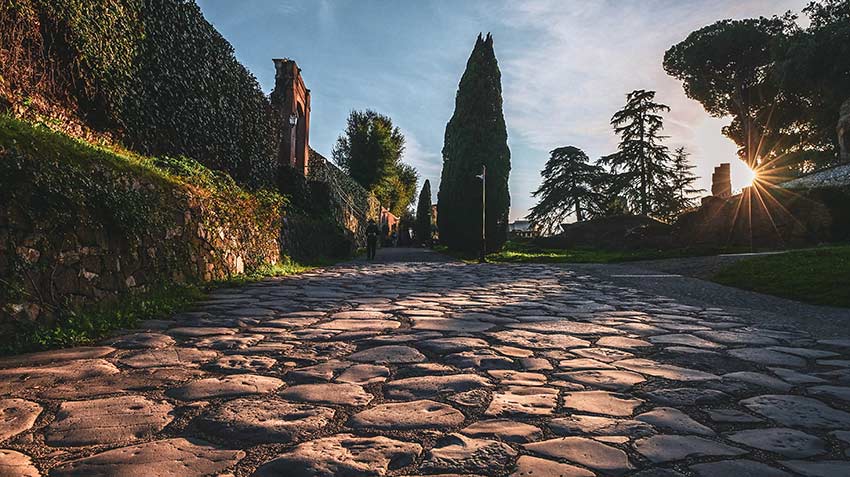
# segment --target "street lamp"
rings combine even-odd
[[[482,238],[479,262],[482,263],[486,263],[486,165],[482,165],[482,173],[476,177],[482,180],[482,223],[481,240]]]

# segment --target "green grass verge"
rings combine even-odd
[[[813,304],[843,307],[850,307],[850,245],[787,252],[783,254],[762,256],[745,259],[726,267],[713,277],[713,281],[721,284]]]
[[[612,263],[643,260],[713,255],[721,253],[736,253],[750,250],[727,248],[684,248],[668,250],[643,250],[625,251],[605,250],[585,248],[561,249],[549,249],[541,248],[522,242],[508,241],[502,251],[486,255],[487,261],[494,263]],[[451,251],[444,246],[436,246],[435,250],[467,262],[477,262],[478,258],[477,254],[472,255]]]
[[[257,270],[225,280],[199,284],[162,284],[152,287],[148,292],[121,297],[117,302],[92,306],[76,311],[67,311],[51,325],[28,324],[19,326],[11,336],[0,340],[0,356],[91,344],[103,338],[116,329],[136,327],[140,322],[151,319],[165,318],[191,307],[193,303],[205,297],[210,291],[221,287],[238,286],[268,278],[297,274],[333,263],[326,260],[318,260],[308,265],[288,261],[262,267]]]

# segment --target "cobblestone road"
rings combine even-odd
[[[489,265],[429,262],[391,262],[372,264],[357,263],[217,292],[195,310],[106,341],[103,345],[3,359],[0,365],[0,476],[357,476],[361,475],[604,476],[850,476],[850,339],[817,340],[795,329],[756,329],[720,309],[701,309],[611,285],[562,267]],[[435,257],[413,252],[411,259]]]

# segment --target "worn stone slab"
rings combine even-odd
[[[538,477],[542,476],[563,477],[594,477],[595,474],[583,468],[546,459],[522,455],[517,461],[516,468],[510,477]]]
[[[418,400],[407,402],[382,404],[355,414],[349,421],[350,426],[356,428],[372,428],[393,430],[430,429],[453,427],[461,424],[465,418],[463,414],[449,405],[429,400]]]
[[[791,474],[783,471],[755,461],[744,459],[735,459],[716,462],[696,464],[689,467],[699,477],[730,477],[734,476],[751,477],[792,477]]]
[[[426,340],[417,343],[417,346],[427,351],[438,353],[448,353],[478,348],[485,348],[490,345],[483,339],[470,337],[447,337],[445,338],[438,338]]]
[[[550,458],[564,460],[586,466],[604,475],[620,476],[628,474],[634,469],[626,453],[619,449],[586,437],[562,437],[524,445],[525,449],[533,453]]]
[[[165,334],[148,332],[141,332],[117,337],[109,341],[109,344],[115,347],[125,349],[160,349],[172,346],[177,342],[170,336]]]
[[[580,335],[616,335],[621,333],[613,328],[590,323],[571,321],[564,319],[558,321],[543,321],[506,324],[506,327],[516,329],[546,333],[553,333],[569,335],[571,334]]]
[[[489,419],[475,422],[460,431],[464,435],[477,438],[496,438],[504,442],[523,443],[531,442],[537,440],[542,437],[543,433],[538,427],[528,424],[507,419]]]
[[[45,430],[45,440],[48,445],[60,447],[69,447],[102,444],[123,444],[150,437],[160,431],[172,421],[174,408],[165,401],[154,401],[142,396],[121,396],[85,401],[71,401],[62,403],[57,411],[55,420]]]
[[[806,360],[797,356],[780,352],[765,348],[739,348],[726,351],[728,354],[736,358],[760,364],[772,366],[791,367],[804,367],[806,364]]]
[[[816,399],[792,395],[762,395],[741,401],[740,404],[752,411],[767,418],[786,426],[816,429],[850,429],[850,413],[835,409]]]
[[[379,331],[396,329],[400,327],[400,322],[392,320],[379,320],[338,319],[316,325],[316,328],[343,331],[353,331],[357,330],[366,331]]]
[[[682,387],[676,388],[664,388],[645,393],[645,395],[653,401],[659,404],[669,406],[687,406],[711,404],[726,400],[731,399],[731,396],[719,390],[704,388]]]
[[[611,348],[593,347],[591,348],[581,348],[572,350],[571,352],[576,355],[585,358],[603,362],[606,363],[612,363],[612,362],[626,359],[633,358],[633,354],[619,349]]]
[[[91,360],[108,356],[115,351],[115,348],[108,346],[102,346],[90,347],[85,346],[78,347],[24,354],[0,358],[0,368],[21,367],[32,367],[46,364],[64,362],[79,360]]]
[[[544,387],[530,387],[512,386],[501,392],[494,393],[490,406],[485,412],[485,416],[544,416],[552,414],[557,404],[558,390]]]
[[[567,417],[552,419],[549,423],[549,427],[556,435],[567,436],[575,435],[616,436],[625,436],[631,438],[640,437],[652,434],[654,430],[652,426],[644,422],[628,419],[617,419],[606,417],[574,414]]]
[[[702,437],[686,435],[658,435],[637,440],[634,446],[636,451],[654,463],[663,463],[681,460],[692,457],[710,457],[733,456],[747,454],[745,450],[709,440]]]
[[[807,393],[811,395],[827,397],[827,398],[840,400],[850,402],[850,387],[846,386],[841,386],[822,385],[818,386],[814,386],[807,389]]]
[[[222,472],[234,465],[246,455],[243,451],[221,449],[201,440],[195,439],[173,438],[114,449],[99,453],[92,456],[68,462],[50,471],[50,477],[104,477],[111,476],[134,477],[169,476],[192,477],[201,477]]]
[[[156,390],[181,384],[190,380],[199,378],[205,375],[203,371],[193,368],[145,368],[126,370],[120,373],[51,385],[52,386],[39,389],[38,396],[45,399],[72,400],[84,400],[109,395],[132,392]]]
[[[338,434],[333,436],[303,443],[258,468],[252,477],[278,477],[282,476],[301,477],[313,476],[317,477],[346,476],[383,476],[389,471],[409,465],[421,454],[422,448],[419,444],[382,437],[356,437],[350,434]]]
[[[599,347],[603,347],[623,349],[633,349],[650,348],[654,345],[648,341],[641,339],[618,336],[604,336],[596,341],[595,345]]]
[[[349,367],[336,378],[337,382],[362,385],[386,381],[390,374],[390,370],[385,366],[365,364],[358,364]]]
[[[74,382],[97,377],[116,374],[120,371],[111,363],[103,359],[84,359],[38,366],[31,366],[6,369],[0,369],[0,394],[14,393],[27,389],[49,386],[59,383]]]
[[[331,422],[336,412],[330,408],[306,404],[293,403],[265,398],[240,398],[224,403],[219,407],[199,417],[196,421],[199,427],[207,433],[218,436],[230,442],[263,443],[286,443],[305,440],[321,430]]]
[[[641,421],[660,429],[679,434],[691,434],[707,436],[712,436],[716,434],[712,429],[699,423],[683,412],[677,409],[668,407],[660,407],[636,416],[635,420]]]
[[[460,434],[451,434],[439,442],[437,446],[429,451],[421,467],[425,472],[432,473],[444,472],[471,473],[480,473],[484,475],[494,475],[501,472],[514,458],[518,454],[511,447],[501,442],[490,440],[469,438]]]
[[[636,408],[642,404],[643,400],[631,398],[626,395],[620,395],[605,391],[579,391],[564,393],[563,404],[565,408],[580,411],[622,417],[631,416]]]
[[[0,449],[0,476],[9,477],[40,477],[41,475],[36,467],[33,465],[30,457],[17,451],[6,449]]]
[[[127,355],[118,360],[123,365],[135,368],[166,367],[186,366],[191,367],[197,367],[199,364],[208,362],[213,360],[219,356],[218,352],[211,350],[201,350],[194,348],[171,347],[171,348],[147,350]]]
[[[249,373],[266,372],[277,365],[277,360],[272,357],[244,355],[226,355],[209,364],[210,369],[226,373]]]
[[[766,429],[757,429],[745,430],[732,433],[727,436],[728,440],[750,447],[783,455],[789,458],[806,458],[822,454],[827,452],[826,443],[819,438],[795,429],[785,428],[770,428]]]
[[[392,364],[415,363],[421,362],[426,360],[424,355],[414,348],[408,346],[398,345],[388,345],[384,346],[380,346],[360,351],[349,356],[348,359],[355,361],[362,362],[382,364]]]
[[[525,386],[541,386],[547,383],[547,379],[545,375],[538,373],[524,372],[509,370],[491,370],[487,373],[497,380],[502,385]]]
[[[264,376],[249,374],[239,374],[217,378],[207,378],[191,382],[179,387],[168,390],[166,394],[179,400],[188,401],[240,396],[245,395],[270,393],[285,384],[280,379]]]
[[[279,393],[283,398],[295,401],[348,406],[364,406],[373,400],[373,395],[367,392],[360,385],[345,383],[321,383],[319,384],[305,384],[288,387]]]
[[[0,443],[30,429],[42,411],[42,407],[37,403],[22,399],[13,398],[0,400]]]
[[[485,331],[495,326],[495,324],[471,320],[461,320],[444,318],[424,317],[413,317],[413,330],[426,330],[446,332],[478,332]]]
[[[814,462],[801,460],[788,460],[780,462],[782,465],[806,477],[833,477],[850,475],[850,461],[844,460],[834,460],[818,461]]]
[[[206,327],[199,326],[195,327],[178,327],[167,330],[168,335],[183,337],[202,337],[209,336],[234,334],[238,332],[238,329],[226,327]]]
[[[641,375],[630,371],[614,370],[585,370],[572,372],[559,373],[558,377],[582,384],[590,387],[616,391],[625,391],[631,388],[635,385],[644,382],[645,378]]]
[[[497,332],[487,333],[491,336],[502,342],[512,344],[520,347],[532,349],[566,349],[579,347],[590,346],[590,342],[586,340],[567,335],[553,335],[522,330],[507,330]]]
[[[677,381],[704,381],[708,380],[719,379],[719,377],[710,373],[663,363],[641,358],[618,361],[612,363],[616,366],[632,371],[646,375],[654,376]]]
[[[513,368],[513,360],[488,349],[465,351],[448,355],[444,359],[445,363],[462,369],[475,368],[483,370],[498,369],[509,369]]]

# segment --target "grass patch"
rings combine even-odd
[[[755,257],[742,260],[723,269],[711,279],[721,284],[818,305],[825,305],[841,307],[850,307],[850,245],[793,251],[782,254]]]
[[[734,253],[748,251],[748,249],[718,248],[684,248],[668,250],[637,250],[629,251],[607,250],[584,248],[562,249],[549,249],[537,247],[529,243],[512,241],[507,241],[502,251],[488,254],[486,258],[488,262],[499,263],[612,263],[645,260],[714,255],[721,253]],[[478,261],[478,254],[467,254],[451,251],[444,246],[436,246],[435,250],[470,263]]]
[[[133,328],[145,320],[167,318],[176,313],[188,309],[197,301],[202,299],[212,290],[222,287],[246,285],[266,278],[293,275],[331,264],[328,260],[320,260],[307,265],[286,261],[273,265],[264,266],[254,271],[227,280],[198,284],[161,284],[144,293],[122,297],[116,302],[91,306],[77,311],[67,311],[51,325],[29,324],[21,325],[15,330],[10,339],[0,341],[0,356],[91,344],[107,336],[114,330],[125,328]]]

